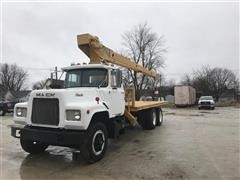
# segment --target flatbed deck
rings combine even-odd
[[[130,110],[130,112],[136,112],[142,110],[151,108],[160,107],[164,105],[165,103],[166,105],[166,101],[135,101],[134,105],[131,104],[133,103],[128,103],[130,104],[126,103],[125,106],[125,108]]]

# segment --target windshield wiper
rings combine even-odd
[[[106,81],[107,79],[106,77],[104,80],[100,81],[100,82],[98,86],[99,89]]]

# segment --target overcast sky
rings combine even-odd
[[[113,49],[118,50],[122,49],[122,37],[123,33],[132,29],[136,24],[147,22],[154,32],[160,36],[165,35],[165,44],[168,49],[165,58],[166,67],[162,71],[168,79],[173,78],[178,81],[185,73],[190,73],[195,69],[207,64],[213,67],[217,66],[231,69],[237,72],[239,68],[239,7],[237,3],[208,3],[203,3],[3,3],[3,62],[14,63],[27,69],[30,75],[29,80],[29,84],[42,79],[48,77],[51,69],[55,66],[61,67],[70,65],[71,62],[88,62],[87,58],[77,47],[76,35],[83,33],[90,33],[98,36],[103,43]]]

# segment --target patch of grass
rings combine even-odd
[[[234,106],[238,108],[240,108],[240,102],[234,100],[230,100],[228,101],[218,102],[216,103],[216,107],[221,107]]]
[[[163,107],[164,108],[176,108],[175,104],[173,103],[167,102],[169,103],[164,104]]]

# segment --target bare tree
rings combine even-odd
[[[26,71],[20,67],[19,67],[15,64],[12,65],[8,64],[2,64],[0,67],[0,83],[2,87],[6,90],[15,91],[19,91],[23,89],[24,89],[25,84],[28,76],[27,71]]]
[[[185,76],[185,82],[189,80],[190,80],[190,84],[194,86],[197,90],[199,92],[203,95],[211,95],[218,101],[220,96],[228,89],[232,89],[234,88],[234,84],[236,84],[236,77],[234,73],[230,70],[225,68],[210,68],[210,66],[202,66],[202,68],[198,70],[193,73],[194,74],[192,78],[188,75],[187,74],[187,79]]]
[[[218,101],[219,97],[223,94],[226,89],[229,88],[233,89],[234,87],[235,76],[233,72],[227,69],[219,68],[213,68],[211,72],[211,78],[210,88],[217,101]]]
[[[40,81],[39,81],[35,83],[34,83],[32,88],[33,90],[38,89],[43,89],[45,87],[46,83],[47,80],[45,79]]]
[[[175,79],[170,79],[166,81],[166,86],[171,87],[169,88],[174,88],[175,84],[176,86]]]
[[[240,100],[237,98],[239,98],[238,93],[239,95],[240,89],[240,83],[239,78],[236,77],[234,81],[234,97],[236,100]]]
[[[192,80],[190,75],[188,74],[184,74],[183,78],[182,76],[181,84],[184,85],[189,85],[187,86],[192,85]]]
[[[141,65],[145,68],[149,70],[153,70],[159,72],[160,72],[160,68],[162,68],[164,64],[164,61],[163,56],[166,51],[166,50],[163,45],[164,45],[163,36],[158,37],[158,35],[157,34],[152,32],[150,27],[145,23],[146,24],[140,24],[130,31],[126,32],[123,36],[124,43],[123,44],[125,48],[124,51],[126,55],[126,56],[130,57],[136,63]],[[136,91],[136,99],[138,100],[140,97],[142,90],[152,85],[152,82],[149,77],[145,76],[144,74],[138,73],[132,70],[128,70],[126,74],[125,75],[125,79],[127,80],[126,84],[132,84],[134,87]]]
[[[157,74],[157,77],[155,78],[149,78],[149,84],[152,89],[155,88],[155,89],[162,86],[165,79],[164,78],[163,74]]]

